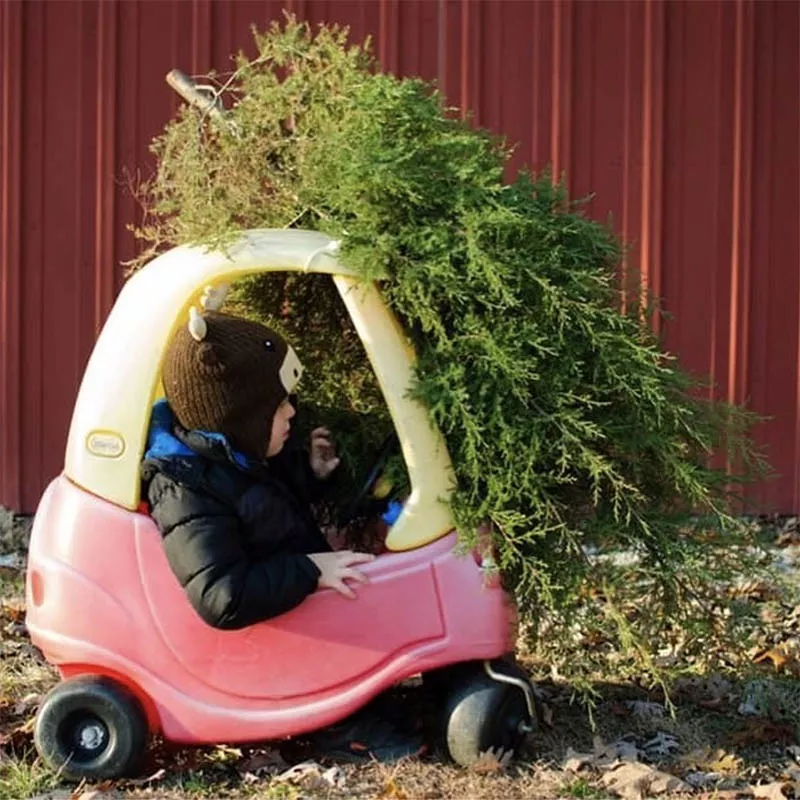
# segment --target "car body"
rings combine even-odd
[[[453,473],[445,442],[423,406],[407,396],[414,369],[414,352],[376,284],[362,282],[339,261],[337,243],[322,233],[293,230],[252,230],[220,250],[180,246],[156,258],[126,282],[95,345],[79,391],[69,433],[64,470],[46,489],[35,518],[29,553],[27,584],[27,624],[32,640],[67,681],[97,675],[125,688],[143,709],[149,731],[179,743],[245,742],[281,738],[320,728],[353,713],[381,691],[412,675],[456,664],[497,659],[513,649],[514,608],[495,575],[475,555],[460,548],[447,501],[453,487]],[[144,452],[152,405],[161,396],[160,365],[172,333],[207,290],[252,274],[275,270],[326,273],[333,279],[367,352],[394,422],[408,470],[411,492],[386,539],[387,552],[363,568],[370,579],[353,602],[330,590],[318,590],[291,612],[240,631],[212,629],[196,615],[168,564],[156,526],[140,503],[140,463]]]

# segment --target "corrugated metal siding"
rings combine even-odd
[[[663,330],[667,344],[691,371],[712,376],[722,394],[772,417],[758,433],[781,477],[752,493],[759,510],[800,511],[800,370],[798,363],[800,340],[800,119],[800,4],[778,2],[512,2],[500,0],[310,0],[284,3],[213,0],[126,2],[7,2],[0,4],[0,259],[0,503],[32,511],[46,481],[59,471],[72,403],[86,358],[122,278],[121,262],[133,256],[135,244],[126,227],[139,212],[124,184],[125,170],[146,173],[152,166],[147,144],[172,114],[178,101],[162,80],[173,66],[192,73],[230,69],[230,53],[251,50],[249,28],[280,18],[284,8],[312,21],[349,24],[354,41],[370,35],[385,69],[438,80],[450,103],[472,111],[478,123],[519,143],[514,162],[566,173],[573,194],[595,193],[588,212],[612,223],[630,245],[628,265],[640,271],[672,317]]]

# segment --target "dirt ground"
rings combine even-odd
[[[800,798],[800,663],[797,659],[800,606],[786,608],[779,622],[785,632],[778,647],[772,641],[754,674],[738,679],[713,674],[681,679],[670,688],[671,707],[659,691],[647,691],[633,683],[598,682],[593,687],[596,699],[591,713],[576,698],[576,689],[567,683],[535,674],[545,702],[545,724],[534,731],[513,763],[490,752],[472,769],[457,768],[436,750],[424,759],[390,766],[375,764],[339,765],[316,760],[303,742],[286,742],[276,746],[175,749],[154,741],[139,779],[94,785],[68,783],[46,768],[37,757],[32,741],[33,720],[38,703],[57,678],[30,642],[24,626],[24,551],[27,540],[26,524],[6,516],[2,521],[0,561],[0,800],[31,798],[69,798],[73,800],[110,800],[114,798],[353,798],[534,798],[677,797],[716,798],[763,797],[772,800]]]

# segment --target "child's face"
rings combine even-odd
[[[289,436],[291,426],[290,421],[295,415],[295,409],[287,397],[283,401],[276,411],[273,420],[270,439],[266,455],[269,458],[275,456],[281,452]]]

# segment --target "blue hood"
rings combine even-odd
[[[178,457],[199,457],[199,454],[190,448],[173,434],[175,417],[166,400],[162,399],[153,406],[147,442],[147,447],[144,460]],[[194,432],[210,442],[221,444],[232,454],[236,463],[241,467],[246,469],[249,465],[249,461],[246,456],[232,449],[225,436],[221,434],[201,431]]]

